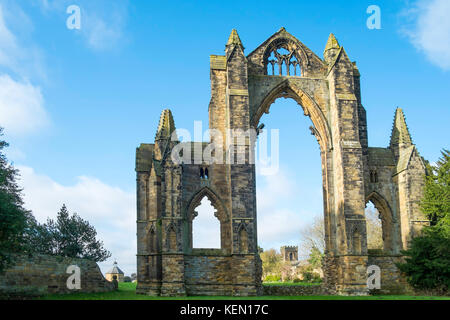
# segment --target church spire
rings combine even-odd
[[[333,63],[341,48],[336,38],[333,33],[330,33],[326,46],[324,50],[324,59],[328,64],[332,64]]]
[[[173,117],[171,111],[168,109],[166,109],[162,111],[156,135],[155,140],[167,139],[171,139],[170,138],[172,134],[175,130],[175,126]]]
[[[411,146],[413,144],[406,122],[404,114],[401,108],[397,108],[396,111],[391,136],[390,147],[396,154],[398,150],[401,146],[402,148]]]
[[[227,43],[226,45],[227,49],[229,46],[236,45],[241,46],[244,50],[244,48],[241,41],[239,36],[236,30],[237,29],[234,29],[232,30]]]
[[[330,33],[326,46],[324,50],[324,52],[331,49],[340,49],[340,46],[336,38],[333,33]]]

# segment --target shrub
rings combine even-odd
[[[450,239],[435,233],[429,233],[412,239],[410,248],[403,253],[407,256],[404,264],[398,264],[399,269],[407,275],[408,282],[414,287],[418,289],[435,289],[442,292],[447,292],[450,285],[450,249]]]
[[[264,282],[276,282],[281,281],[281,277],[278,275],[269,275],[265,277]]]
[[[303,273],[303,281],[308,282],[321,282],[322,280],[319,274],[315,272],[311,272],[307,271]]]

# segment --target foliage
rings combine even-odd
[[[405,263],[398,264],[399,269],[406,274],[410,284],[416,288],[421,289],[434,289],[446,292],[450,285],[450,217],[449,213],[450,205],[450,155],[448,150],[443,150],[441,159],[433,166],[428,165],[428,171],[429,175],[426,178],[424,196],[421,202],[421,209],[430,221],[430,226],[424,227],[421,234],[411,240],[408,250],[402,252],[406,256]]]
[[[281,281],[281,277],[279,275],[271,274],[273,275],[268,275],[264,278],[264,282],[276,282]]]
[[[313,283],[321,282],[322,280],[319,274],[315,272],[313,272],[307,271],[303,273],[303,281]]]
[[[104,261],[111,256],[110,252],[104,249],[102,241],[96,239],[97,232],[94,227],[90,225],[88,221],[84,220],[74,212],[71,216],[64,204],[58,213],[56,221],[49,218],[45,224],[35,224],[32,235],[35,246],[35,251],[39,253],[69,257],[87,259],[98,262]]]
[[[273,274],[280,274],[282,261],[282,257],[280,253],[279,253],[274,249],[270,249],[260,253],[260,257],[262,261],[263,277],[263,278],[268,275]]]
[[[130,276],[124,276],[123,281],[127,283],[132,282],[132,280]]]
[[[407,274],[408,282],[414,287],[420,289],[437,289],[440,291],[447,291],[450,286],[450,239],[442,236],[435,232],[431,232],[421,236],[413,238],[410,244],[410,248],[403,253],[407,256],[405,264],[399,264],[400,270]]]
[[[450,237],[450,160],[450,150],[442,150],[442,157],[438,160],[434,166],[428,166],[428,175],[426,178],[426,183],[424,192],[424,196],[421,202],[421,208],[423,212],[431,222],[431,228],[430,228],[446,237]]]
[[[311,265],[313,269],[317,269],[322,267],[322,262],[324,255],[324,253],[319,251],[320,250],[315,247],[314,246],[311,250],[311,252],[308,261],[310,265]]]
[[[295,275],[294,276],[294,271],[292,267],[292,265],[289,261],[285,261],[280,264],[280,272],[282,281],[290,281],[294,279]]]
[[[30,212],[23,207],[23,202],[21,192],[16,180],[17,180],[19,173],[8,161],[3,151],[4,148],[8,147],[8,143],[0,139],[0,272],[4,271],[7,267],[14,263],[14,254],[18,252],[26,252],[29,250],[27,236],[30,225],[34,220]],[[4,130],[0,127],[0,138]]]

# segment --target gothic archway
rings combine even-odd
[[[187,230],[188,246],[187,250],[191,251],[193,248],[193,221],[197,215],[196,208],[200,206],[201,201],[206,197],[211,203],[215,210],[214,215],[220,222],[220,236],[221,250],[230,251],[230,244],[227,237],[229,233],[227,229],[229,228],[229,220],[228,215],[226,209],[218,195],[208,187],[204,187],[197,191],[192,197],[186,210],[186,220],[187,225],[185,229]]]
[[[392,254],[397,253],[398,249],[396,245],[397,240],[396,237],[396,230],[395,225],[396,221],[393,217],[393,213],[391,208],[389,204],[384,197],[377,192],[373,190],[366,199],[366,204],[371,201],[377,210],[379,214],[379,218],[381,219],[382,228],[383,248],[383,252],[386,254]]]
[[[329,164],[328,158],[331,157],[332,147],[332,134],[326,118],[320,106],[316,101],[291,79],[288,78],[278,84],[273,86],[271,90],[265,93],[260,101],[255,107],[254,112],[251,118],[251,126],[257,128],[263,115],[268,114],[276,99],[281,98],[292,99],[302,108],[303,114],[311,119],[312,125],[310,127],[311,133],[317,139],[320,149],[322,172],[323,200],[326,252],[332,252],[336,249],[334,240],[336,236],[333,232],[332,224],[335,223],[335,217],[330,212],[333,202],[333,196],[329,192],[332,187],[332,179],[330,178],[333,169]]]

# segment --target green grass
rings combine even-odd
[[[169,298],[165,297],[156,297],[135,294],[136,284],[132,283],[119,283],[119,290],[113,292],[85,294],[87,293],[76,293],[64,295],[49,295],[38,298],[44,300],[450,300],[450,297],[422,296],[405,296],[401,295],[393,296],[366,296],[362,297],[354,296],[350,297],[346,296],[268,296],[246,297],[213,296],[201,296],[179,297],[173,297]]]
[[[321,285],[321,283],[302,282],[299,282],[295,283],[291,281],[287,282],[263,282],[263,285],[274,286],[272,285],[283,286],[308,286]]]

